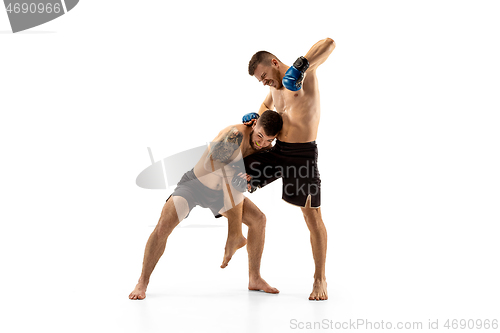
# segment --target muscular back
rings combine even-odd
[[[280,89],[271,88],[272,99],[277,112],[281,114],[283,118],[283,128],[278,137],[279,141],[294,143],[316,141],[320,117],[320,99],[317,79],[316,70],[312,71],[306,71],[303,83],[303,88],[298,91],[291,91],[284,88]]]

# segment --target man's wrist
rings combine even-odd
[[[303,73],[309,68],[309,62],[305,57],[301,56],[294,62],[293,67],[294,67],[298,70]]]

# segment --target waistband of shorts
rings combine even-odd
[[[307,142],[303,143],[293,143],[283,142],[277,139],[276,140],[276,145],[280,147],[291,148],[304,148],[313,147],[317,146],[316,141]]]

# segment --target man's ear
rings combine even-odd
[[[252,119],[252,125],[251,127],[253,130],[256,126],[258,119]]]
[[[279,64],[278,60],[274,59],[271,60],[272,65],[278,68],[279,68]]]

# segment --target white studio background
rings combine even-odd
[[[119,331],[170,332],[272,332],[291,331],[290,319],[302,321],[370,319],[374,321],[423,321],[425,329],[429,319],[499,319],[499,191],[500,59],[498,5],[496,1],[342,2],[330,1],[180,2],[82,1],[67,15],[25,32],[11,35],[7,15],[0,10],[1,209],[1,283],[4,288],[2,319],[13,325],[11,331],[25,332],[46,327],[55,332]],[[318,138],[322,184],[322,212],[329,234],[327,269],[330,300],[316,304],[306,300],[312,288],[313,265],[308,232],[299,210],[281,201],[280,182],[249,196],[268,217],[262,275],[282,292],[277,297],[246,292],[247,271],[245,250],[238,252],[226,270],[219,270],[227,230],[225,220],[214,220],[207,211],[197,207],[179,229],[175,230],[152,278],[146,301],[134,302],[126,299],[138,279],[145,243],[171,190],[144,190],[135,185],[135,177],[150,164],[148,146],[157,160],[208,142],[225,126],[240,122],[242,114],[257,110],[268,90],[247,74],[247,63],[254,52],[268,49],[289,65],[319,40],[330,36],[338,46],[318,71],[323,112]]]

